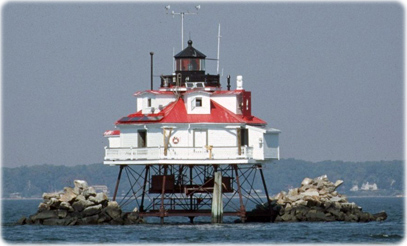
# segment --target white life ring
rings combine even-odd
[[[178,144],[179,142],[179,138],[177,137],[173,137],[172,141],[174,144]]]

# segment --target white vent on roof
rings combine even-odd
[[[243,90],[243,77],[240,75],[237,76],[237,82],[236,80],[237,86],[237,88],[235,89],[239,90]]]

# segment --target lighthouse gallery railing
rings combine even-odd
[[[198,148],[190,147],[172,147],[167,149],[167,155],[164,154],[164,147],[158,146],[160,147],[134,148],[109,148],[105,147],[105,160],[146,160],[169,159],[192,159],[196,160],[203,159],[201,160],[210,159],[249,159],[253,157],[253,147],[242,146],[240,156],[238,152],[238,147],[235,146],[231,147],[213,147],[209,148],[203,147]]]

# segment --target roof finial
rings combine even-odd
[[[188,40],[188,45],[191,46],[192,46],[192,42],[193,43],[191,39]]]

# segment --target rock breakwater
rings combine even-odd
[[[363,211],[361,207],[352,202],[348,201],[346,196],[339,194],[336,190],[343,182],[342,180],[338,180],[334,183],[328,180],[327,176],[324,175],[313,179],[307,177],[302,181],[300,187],[291,189],[287,192],[282,191],[273,197],[270,198],[273,205],[273,211],[278,211],[275,222],[319,221],[339,221],[358,222],[381,221],[386,220],[387,215],[384,211],[376,214],[372,214]]]
[[[116,201],[110,201],[104,192],[97,193],[93,187],[89,186],[86,181],[80,180],[74,180],[74,188],[69,187],[65,187],[63,192],[49,193],[43,193],[43,202],[39,204],[37,213],[28,217],[29,218],[23,217],[16,223],[21,224],[61,225],[78,225],[101,224],[115,224],[119,225],[126,224],[135,224],[144,223],[143,219],[139,217],[136,211],[124,213]]]

